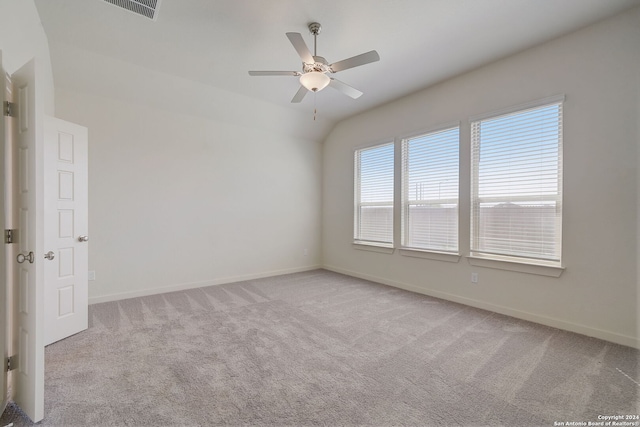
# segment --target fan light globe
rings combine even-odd
[[[304,87],[310,91],[316,92],[321,90],[325,88],[330,82],[330,78],[325,74],[321,72],[314,71],[303,74],[300,78],[300,82]]]

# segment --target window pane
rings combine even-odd
[[[407,247],[439,251],[458,252],[458,218],[459,128],[457,127],[403,140],[403,205],[402,226],[403,246]]]
[[[393,209],[394,187],[394,143],[388,143],[374,147],[355,151],[355,202],[354,239],[362,243],[364,242],[388,244],[393,243]]]
[[[393,206],[361,206],[360,211],[360,236],[356,239],[361,240],[375,242],[391,242],[393,233]]]
[[[553,202],[548,203],[538,202],[522,202],[520,203],[480,203],[479,228],[480,229],[478,246],[483,252],[497,254],[505,254],[546,259],[556,259],[556,214],[557,204]]]
[[[561,247],[562,127],[562,104],[557,103],[472,123],[472,237],[471,244],[473,252],[555,261],[560,262]]]
[[[407,239],[404,245],[408,247],[448,251],[457,251],[458,243],[458,212],[457,205],[430,206],[426,205],[409,205],[408,210],[407,223],[408,221]]]

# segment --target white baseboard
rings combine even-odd
[[[423,288],[397,281],[332,266],[325,265],[321,268],[331,271],[367,280],[438,298],[498,313],[544,325],[580,334],[635,348],[640,349],[640,340],[636,337],[632,337],[569,322],[563,320],[539,315],[485,302],[439,291]]]
[[[89,298],[89,305],[126,299],[153,295],[204,287],[231,283],[264,278],[281,275],[321,269],[321,265],[313,265],[304,267],[294,268],[230,277],[205,281],[177,284],[164,287],[139,290],[99,296]]]

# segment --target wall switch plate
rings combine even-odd
[[[88,271],[88,279],[89,281],[93,281],[96,280],[96,275],[95,271]]]
[[[474,272],[472,273],[471,274],[471,282],[477,284],[478,282],[478,273]]]

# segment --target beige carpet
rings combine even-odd
[[[639,414],[639,352],[626,347],[321,270],[90,306],[90,329],[46,348],[46,379],[45,426],[129,426],[232,425],[299,426],[308,425],[427,426],[458,425],[553,426],[555,422],[597,422],[599,415]],[[15,426],[32,425],[11,405],[0,420],[0,427],[12,422]]]

